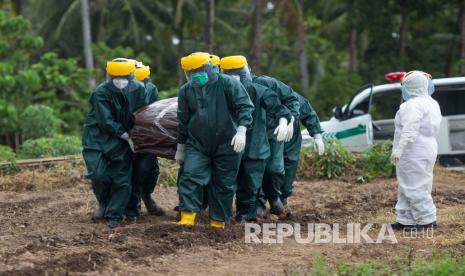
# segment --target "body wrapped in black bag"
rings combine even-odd
[[[134,143],[136,153],[142,153],[153,154],[157,156],[169,159],[173,159],[176,152],[177,138],[177,114],[178,98],[176,97],[157,101],[152,104],[140,109],[134,113],[135,121],[135,125],[129,134]]]

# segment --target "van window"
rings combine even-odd
[[[456,85],[444,86],[436,87],[436,91],[433,95],[433,98],[438,101],[441,109],[442,116],[458,115],[465,114],[465,87],[462,83],[461,85]]]
[[[399,89],[394,89],[381,92],[374,93],[373,96],[371,110],[371,114],[374,120],[378,120],[393,119],[401,103],[401,94]],[[355,106],[351,112],[351,116],[349,117],[354,117],[366,114],[369,112],[369,97],[368,97]]]
[[[400,89],[391,90],[379,93],[375,93],[372,100],[371,113],[373,120],[377,121],[378,120],[394,119],[397,112],[401,103],[401,93]]]

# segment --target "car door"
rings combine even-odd
[[[369,110],[373,120],[373,140],[393,140],[395,130],[394,119],[399,107],[402,102],[401,97],[401,92],[400,88],[391,89],[382,91],[378,91],[375,93],[373,93],[371,104]]]
[[[339,118],[335,118],[327,122],[322,122],[322,127],[324,131],[323,137],[327,139],[338,139],[349,151],[362,152],[369,148],[373,142],[373,137],[372,118],[369,112],[370,103],[373,90],[373,86],[371,84],[361,88],[355,95],[347,106],[343,115]],[[349,108],[355,106],[351,109]]]

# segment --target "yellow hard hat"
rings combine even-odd
[[[215,65],[219,66],[220,62],[220,58],[216,55],[210,54],[206,52],[194,52],[196,53],[192,53],[191,55],[202,54],[208,54],[210,57],[211,62],[214,66]]]
[[[220,65],[220,58],[218,56],[214,55],[210,55],[211,61],[212,64],[218,66]]]
[[[200,53],[194,53],[188,56],[181,58],[181,63],[182,69],[186,71],[190,71],[201,67],[211,61],[210,56],[208,53],[204,53],[198,52]]]
[[[240,69],[246,66],[247,66],[247,61],[245,57],[240,55],[235,55],[237,56],[230,56],[222,58],[220,62],[220,66],[222,70],[229,70],[236,69]]]
[[[106,67],[106,71],[109,75],[114,76],[127,76],[134,72],[136,68],[136,64],[134,60],[127,59],[123,58],[118,58],[111,61],[108,61]]]
[[[143,66],[135,66],[138,68],[136,68],[134,73],[135,77],[135,79],[141,81],[149,77],[151,72],[150,73],[150,68],[151,67],[140,64]]]

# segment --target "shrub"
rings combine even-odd
[[[16,155],[12,148],[8,147],[9,146],[0,145],[0,162],[15,162],[16,159]]]
[[[358,181],[362,182],[366,182],[381,178],[389,178],[395,176],[395,166],[391,163],[390,159],[390,155],[392,150],[392,143],[388,142],[376,144],[363,154],[361,159],[357,166],[362,169],[362,174],[357,177]]]
[[[34,139],[28,140],[24,142],[21,148],[20,157],[23,158],[40,158],[61,156],[78,154],[82,152],[81,140],[79,137],[73,136],[68,136],[58,135],[53,138],[44,138]]]
[[[52,137],[55,135],[57,127],[60,125],[60,121],[54,114],[53,109],[47,106],[43,105],[29,105],[24,111],[21,115],[20,119],[20,123],[23,136],[24,140],[41,138],[42,137]]]
[[[3,177],[4,174],[9,174],[17,171],[16,160],[16,155],[12,148],[8,147],[9,146],[0,145],[0,163],[5,162],[11,162],[11,164],[9,165],[2,166],[0,169],[0,173]]]
[[[350,152],[337,140],[325,140],[325,154],[322,156],[318,156],[312,148],[306,148],[302,149],[299,174],[299,178],[306,179],[317,178],[332,179],[341,175],[349,165],[352,159]]]

